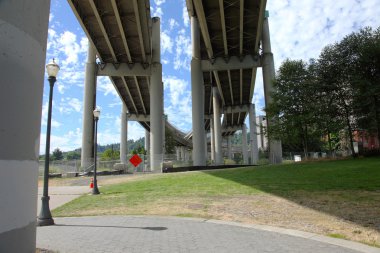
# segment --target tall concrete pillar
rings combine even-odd
[[[258,148],[257,131],[256,120],[255,105],[253,104],[251,104],[249,109],[249,113],[250,131],[250,142],[251,150],[250,148],[251,154],[250,153],[251,159],[251,164],[257,164],[258,162],[259,157],[258,152]]]
[[[186,147],[182,146],[180,148],[180,153],[181,161],[185,161],[185,148]]]
[[[266,16],[263,23],[262,38],[262,47],[263,51],[262,60],[262,68],[264,88],[265,101],[266,107],[270,104],[272,100],[271,95],[272,90],[273,92],[273,81],[275,77],[275,70],[273,56],[271,49],[270,37],[268,20],[268,16]],[[281,141],[272,139],[269,135],[269,159],[272,164],[281,163],[282,161],[282,150]],[[267,119],[267,127],[270,128],[270,122],[273,119]]]
[[[126,164],[128,164],[128,127],[127,108],[126,106],[123,102],[122,106],[121,121],[121,131],[120,150],[120,159],[121,163]]]
[[[217,87],[213,87],[212,89],[213,99],[213,121],[214,125],[215,151],[215,164],[218,165],[222,164],[223,155],[222,154],[222,136],[221,127],[220,100],[218,89]]]
[[[242,129],[242,146],[243,162],[244,164],[248,164],[248,154],[247,137],[247,129],[245,124],[243,124]]]
[[[192,48],[191,74],[192,94],[192,105],[193,143],[193,166],[206,166],[205,147],[204,141],[206,141],[204,137],[205,136],[204,115],[204,95],[203,74],[201,68],[200,45],[200,39],[199,24],[197,18],[193,16],[191,19]]]
[[[83,112],[82,135],[81,163],[82,167],[86,169],[93,164],[94,137],[94,129],[93,110],[95,109],[96,101],[96,83],[97,79],[96,72],[96,50],[90,42],[88,46],[88,51],[86,67],[85,72],[84,95],[83,102]]]
[[[144,145],[147,155],[149,155],[150,151],[150,132],[146,130],[145,131],[145,136]]]
[[[160,54],[160,20],[157,16],[152,19],[152,71],[150,89],[150,133],[151,131],[150,156],[151,170],[157,170],[161,169],[160,166],[163,160],[163,140],[164,142],[163,133],[163,96],[162,73],[162,66],[160,60],[161,59]]]
[[[206,139],[205,144],[205,157],[207,163],[208,160],[208,144],[207,131],[205,131],[205,141]]]
[[[21,0],[17,1],[2,1],[0,5],[0,72],[1,79],[0,90],[0,113],[2,117],[0,125],[0,216],[0,252],[35,252],[36,240],[36,229],[38,162],[40,138],[42,102],[43,96],[44,72],[50,1],[40,0],[32,1]]]
[[[179,161],[180,161],[180,147],[178,146],[175,147],[176,153],[176,160]]]
[[[210,137],[211,153],[211,159],[212,163],[215,163],[215,132],[214,123],[213,114],[210,120]]]
[[[232,157],[232,136],[230,135],[228,135],[227,140],[227,149],[228,159],[230,159],[231,161]]]

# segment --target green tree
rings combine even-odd
[[[76,160],[81,158],[81,154],[78,152],[74,151],[70,151],[66,153],[66,160]]]
[[[317,99],[315,95],[315,80],[310,70],[310,66],[302,60],[291,60],[287,59],[280,67],[278,71],[277,76],[274,82],[274,91],[272,95],[273,100],[266,110],[268,118],[274,118],[269,131],[269,135],[276,139],[281,139],[285,145],[289,146],[291,149],[296,150],[302,149],[306,158],[311,144],[317,143],[320,136],[319,130],[316,126],[315,107],[315,100]]]
[[[138,147],[130,151],[132,152],[129,153],[134,154],[141,154],[146,155],[146,151],[143,146],[138,146]]]
[[[353,57],[355,60],[352,71],[353,75],[352,79],[353,86],[355,90],[354,102],[355,108],[355,116],[357,120],[358,127],[372,133],[376,133],[380,143],[380,61],[380,28],[373,30],[370,28],[365,28],[356,33],[349,35],[347,39],[350,39]]]
[[[101,156],[101,160],[118,160],[120,157],[120,151],[116,150],[115,150],[111,148],[112,149],[107,149],[103,152]]]
[[[56,148],[53,152],[51,156],[51,160],[62,160],[63,158],[63,152],[58,148]]]
[[[338,43],[325,47],[322,52],[319,58],[319,70],[318,74],[320,82],[320,87],[322,87],[331,99],[331,116],[335,119],[338,126],[341,126],[341,129],[345,128],[349,141],[349,145],[352,155],[356,156],[354,151],[353,140],[353,131],[356,127],[356,117],[354,117],[354,108],[355,104],[354,99],[355,91],[352,84],[353,79],[352,78],[353,71],[356,61],[353,51],[354,51],[357,43],[353,38],[348,36]]]

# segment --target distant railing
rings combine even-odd
[[[93,160],[88,162],[89,166],[85,168],[81,167],[81,160],[60,160],[58,161],[50,161],[49,172],[52,173],[77,173],[79,174],[92,172],[94,167]],[[153,171],[150,168],[150,156],[139,154],[139,156],[143,161],[136,167],[128,160],[134,155],[130,154],[127,156],[128,162],[124,167],[126,173],[162,173],[162,167]],[[166,154],[161,158],[163,166],[169,165],[173,167],[183,167],[192,166],[191,154],[187,156],[180,158],[175,154]],[[330,155],[325,152],[310,152],[306,155],[308,160],[319,159],[344,157],[350,155],[349,153],[342,151],[336,151]],[[112,171],[116,168],[114,164],[120,164],[120,160],[110,160],[112,161],[97,160],[97,171],[101,172],[104,171]],[[306,160],[304,152],[283,152],[283,162],[297,161],[301,160],[302,161]],[[234,153],[231,160],[225,156],[223,160],[223,164],[228,165],[243,165],[243,158],[241,153]],[[269,164],[268,153],[260,151],[258,165],[262,165]],[[42,176],[44,169],[44,162],[42,159],[39,163],[39,175]],[[212,165],[210,152],[208,158],[207,165]],[[251,164],[251,159],[249,158],[249,164]]]

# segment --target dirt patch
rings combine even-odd
[[[368,244],[374,246],[380,246],[380,208],[376,202],[380,204],[380,193],[368,192],[330,192],[316,193],[296,192],[286,198],[265,193],[252,195],[207,197],[202,196],[174,198],[162,197],[148,203],[137,203],[133,205],[127,205],[110,208],[106,207],[93,210],[78,210],[70,215],[74,216],[89,215],[152,215],[198,217],[210,219],[215,219],[253,224],[260,224],[293,229],[325,235],[338,235],[343,238]],[[362,198],[361,204],[354,201],[357,197]],[[356,196],[353,200],[350,196]]]

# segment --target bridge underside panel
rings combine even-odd
[[[230,59],[234,57],[239,59],[242,63],[245,56],[252,57],[252,59],[259,59],[259,50],[261,35],[261,30],[266,2],[265,0],[241,0],[237,1],[225,0],[203,0],[199,1],[191,0],[187,0],[187,5],[190,16],[195,15],[199,20],[202,37],[201,42],[201,59],[209,61],[217,69],[216,65],[222,60],[228,65]],[[203,72],[203,77],[205,85],[205,106],[204,111],[205,115],[209,115],[213,114],[212,95],[210,91],[212,86],[218,87],[222,106],[240,106],[250,104],[252,100],[256,74],[256,67],[243,67],[237,70],[231,62],[231,68],[222,70],[207,71]],[[246,117],[249,112],[240,112],[238,113],[225,113],[222,124],[224,128],[236,128],[236,126],[242,126]],[[205,119],[205,129],[209,131],[209,119]],[[223,132],[223,135],[233,134],[235,131]]]
[[[112,0],[108,1],[90,0],[86,1],[78,0],[68,0],[78,20],[85,32],[91,43],[95,46],[100,63],[99,68],[104,64],[112,64],[117,68],[119,63],[128,63],[132,68],[136,63],[145,64],[149,64],[151,60],[151,42],[149,29],[151,25],[150,8],[150,4],[149,0]],[[149,88],[149,78],[136,76],[120,77],[115,76],[110,78],[122,100],[126,105],[129,113],[148,115],[150,111]]]

